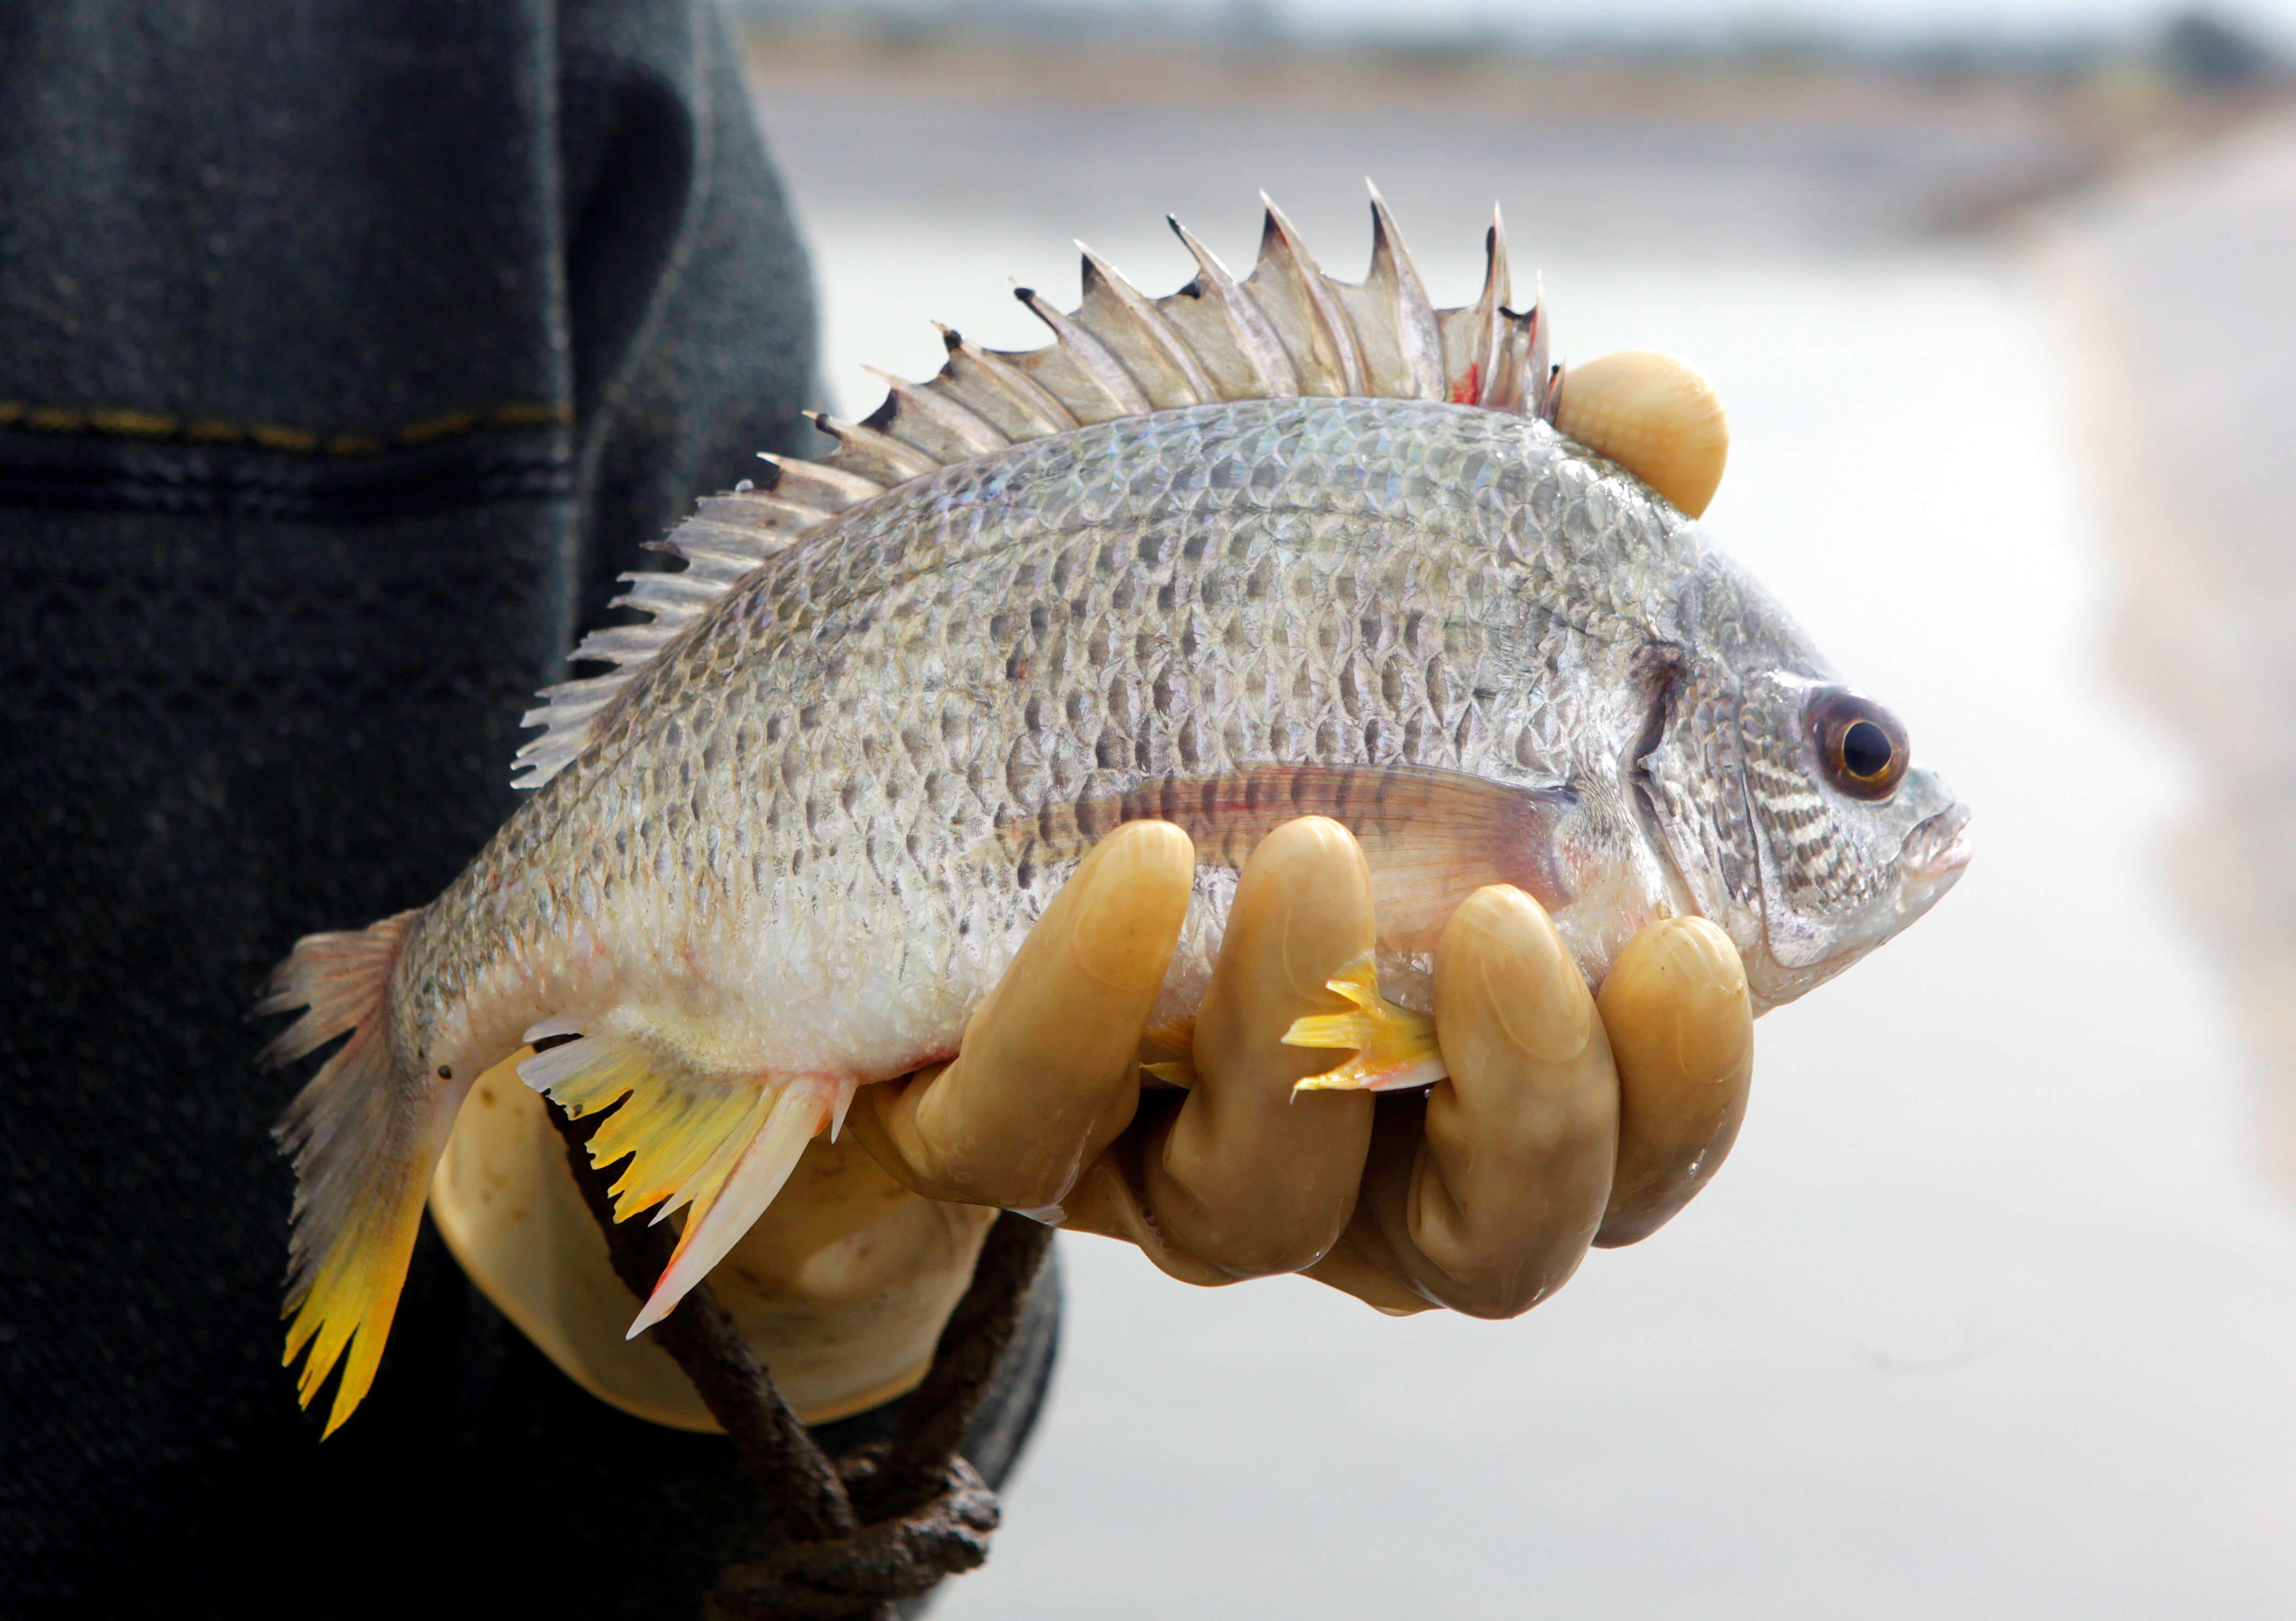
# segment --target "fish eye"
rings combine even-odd
[[[1873,721],[1861,719],[1853,723],[1843,734],[1841,751],[1844,768],[1849,774],[1862,781],[1878,778],[1886,771],[1894,752],[1886,734]]]
[[[1823,770],[1834,788],[1855,798],[1882,799],[1894,790],[1908,766],[1911,754],[1904,728],[1886,708],[1860,694],[1842,689],[1830,689],[1817,695],[1809,710],[1810,733]]]

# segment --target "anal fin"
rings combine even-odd
[[[824,1077],[800,1076],[773,1083],[760,1094],[769,1100],[758,1125],[736,1153],[727,1157],[723,1170],[696,1194],[678,1243],[652,1292],[631,1324],[625,1338],[633,1339],[668,1315],[749,1230],[785,1184],[808,1143],[843,1111],[837,1095],[841,1089],[849,1098],[854,1085]]]
[[[858,1084],[840,1077],[808,1074],[722,1078],[682,1075],[638,1039],[611,1033],[578,1034],[572,1020],[552,1019],[527,1033],[530,1043],[572,1034],[576,1038],[542,1050],[519,1065],[521,1078],[578,1118],[613,1107],[590,1140],[587,1150],[594,1166],[622,1166],[611,1189],[618,1222],[651,1209],[657,1223],[683,1208],[687,1212],[679,1243],[627,1334],[632,1339],[666,1316],[742,1236],[783,1188],[809,1140],[840,1118]]]
[[[1390,1091],[1430,1085],[1447,1076],[1438,1042],[1434,1019],[1390,1003],[1379,991],[1374,954],[1367,952],[1351,962],[1327,987],[1354,1004],[1350,1011],[1296,1019],[1283,1038],[1285,1044],[1308,1048],[1353,1049],[1356,1056],[1330,1071],[1299,1081],[1293,1089]]]

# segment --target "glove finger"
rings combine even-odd
[[[1503,884],[1479,890],[1458,909],[1442,933],[1436,957],[1436,1023],[1448,1077],[1431,1089],[1413,1148],[1406,1113],[1382,1118],[1364,1191],[1365,1211],[1350,1231],[1349,1248],[1431,1302],[1479,1316],[1513,1316],[1538,1302],[1567,1281],[1594,1237],[1606,1204],[1616,1155],[1617,1082],[1604,1031],[1584,979],[1537,901]]]
[[[1141,1163],[1143,1196],[1167,1242],[1231,1278],[1293,1272],[1316,1261],[1335,1242],[1352,1212],[1369,1139],[1374,1099],[1362,1092],[1292,1092],[1295,1082],[1335,1066],[1341,1053],[1285,1044],[1283,1036],[1301,1016],[1343,1011],[1349,1006],[1327,983],[1373,946],[1374,935],[1370,871],[1353,835],[1333,820],[1310,816],[1284,824],[1259,843],[1240,874],[1217,965],[1194,1022],[1193,1060],[1196,1082],[1176,1112],[1144,1135]]]
[[[1129,1122],[1137,1101],[1137,1049],[1185,919],[1193,883],[1194,849],[1185,832],[1168,823],[1127,823],[1094,848],[1037,921],[998,984],[969,1021],[957,1058],[943,1068],[865,1091],[855,1106],[853,1125],[872,1153],[897,1180],[931,1197],[1024,1209],[1055,1206],[1086,1165]]]
[[[1614,964],[1596,1002],[1619,1073],[1620,1094],[1620,1158],[1597,1245],[1613,1247],[1636,1242],[1661,1226],[1713,1176],[1734,1142],[1746,1106],[1752,1067],[1752,1015],[1742,964],[1728,937],[1703,918],[1676,918],[1652,923],[1637,934]]]

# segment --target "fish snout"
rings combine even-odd
[[[1957,802],[1916,824],[1906,838],[1901,847],[1900,861],[1906,877],[1935,880],[1956,877],[1968,863],[1972,852],[1966,831],[1972,814],[1967,806]]]

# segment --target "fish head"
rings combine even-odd
[[[1739,947],[1757,1010],[1783,1005],[1832,978],[1918,919],[1957,881],[1970,857],[1968,812],[1935,769],[1915,760],[1906,728],[1885,705],[1840,679],[1780,608],[1742,576],[1720,591],[1711,572],[1692,607],[1704,620],[1667,659],[1638,764],[1636,786],[1680,883],[1685,905],[1723,928]]]
[[[1748,816],[1759,868],[1760,938],[1746,962],[1751,991],[1759,1006],[1779,1006],[1831,978],[1917,920],[1957,881],[1969,859],[1968,812],[1935,769],[1914,760],[1906,727],[1889,708],[1862,692],[1833,679],[1773,669],[1743,679],[1740,691],[1739,729]]]

